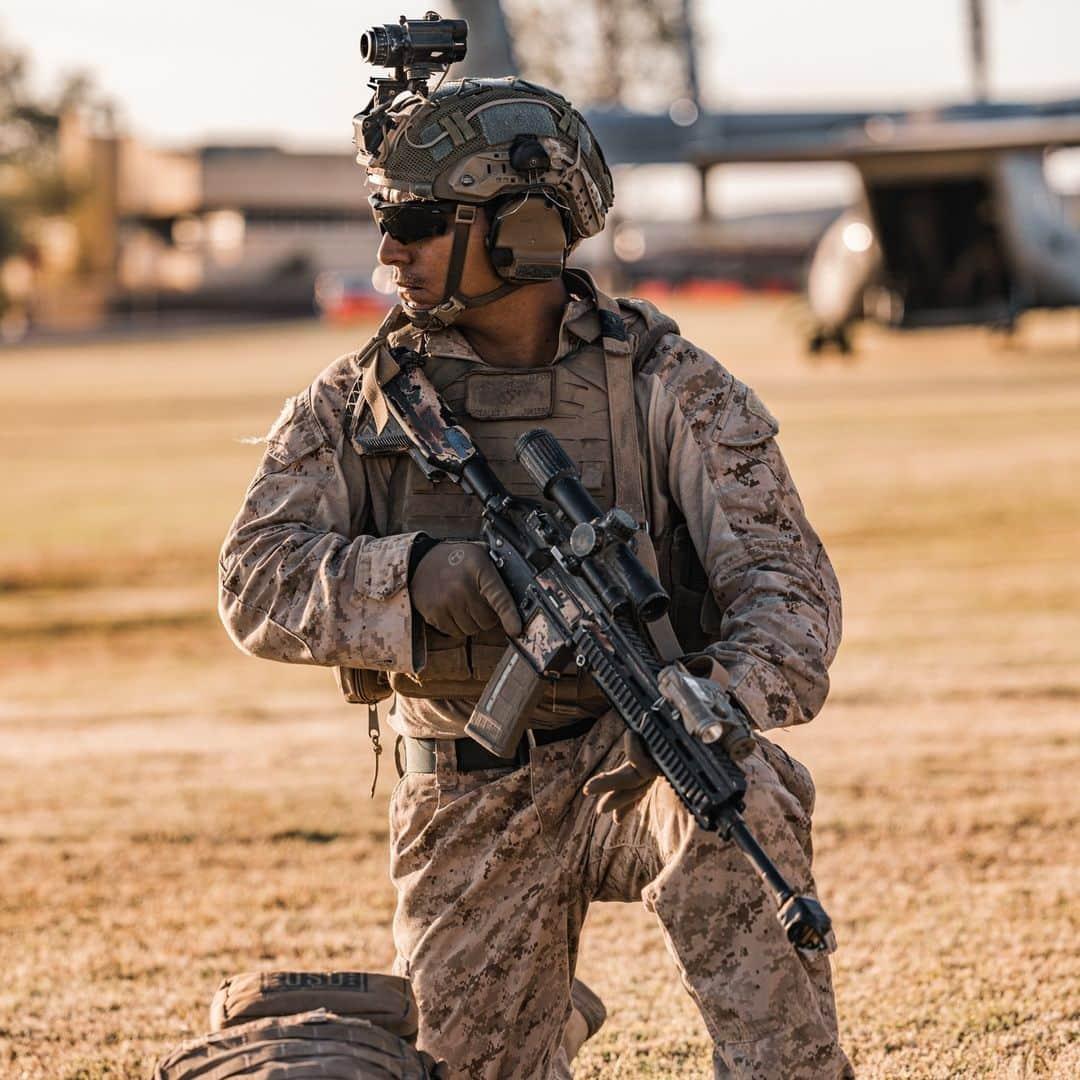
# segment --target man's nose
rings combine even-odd
[[[377,252],[377,258],[380,263],[390,266],[403,265],[407,264],[412,257],[408,246],[396,240],[388,233],[384,233]]]

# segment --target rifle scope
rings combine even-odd
[[[606,517],[582,483],[578,468],[555,437],[547,429],[537,428],[524,433],[516,443],[515,456],[536,483],[546,498],[550,499],[573,525],[601,528]],[[660,584],[645,568],[622,539],[615,539],[607,545],[611,552],[609,565],[627,594],[634,610],[642,621],[651,622],[663,616],[668,610],[669,597]]]
[[[467,24],[466,20],[442,19],[436,12],[428,12],[423,19],[407,20],[403,15],[398,24],[383,24],[372,27],[363,34],[361,40],[361,56],[366,63],[381,67],[410,68],[418,64],[428,64],[444,68],[465,58],[467,46]]]

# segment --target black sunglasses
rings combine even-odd
[[[368,200],[380,233],[390,235],[396,242],[408,244],[419,240],[444,235],[453,222],[458,203],[450,201],[415,201],[396,203],[387,201],[376,195],[371,195]]]

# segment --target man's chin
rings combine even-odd
[[[438,301],[425,290],[412,290],[399,288],[397,292],[399,300],[404,304],[412,308],[419,309],[434,307]]]

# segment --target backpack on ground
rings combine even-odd
[[[417,1008],[409,981],[394,976],[356,972],[248,972],[225,979],[214,996],[210,1010],[211,1034],[188,1041],[156,1064],[152,1080],[348,1080],[438,1080],[446,1074],[443,1066],[414,1046],[418,1025]]]

